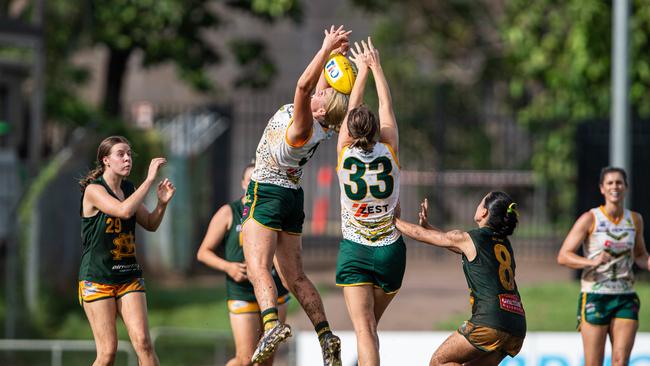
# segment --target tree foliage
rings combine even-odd
[[[181,78],[200,91],[214,91],[214,83],[206,74],[206,68],[220,64],[224,50],[219,49],[208,37],[225,28],[225,18],[229,8],[240,11],[267,22],[286,17],[298,20],[301,14],[298,0],[275,0],[227,1],[223,6],[208,0],[127,0],[72,2],[64,0],[54,0],[46,3],[47,20],[48,58],[53,64],[51,78],[55,100],[70,90],[69,85],[78,82],[73,75],[80,72],[67,64],[70,56],[84,47],[100,45],[108,50],[108,63],[104,79],[103,111],[112,116],[118,116],[121,112],[121,100],[122,86],[127,64],[136,50],[142,54],[142,64],[146,67],[166,62],[173,62]],[[237,79],[240,86],[260,88],[268,85],[275,70],[263,44],[258,38],[232,40],[230,49],[244,67],[244,71]],[[55,101],[47,105],[55,107]]]
[[[574,180],[576,173],[574,144],[576,125],[582,121],[608,117],[610,105],[611,40],[612,14],[611,2],[598,0],[484,1],[408,1],[399,2],[355,0],[356,4],[368,10],[377,12],[382,20],[374,32],[381,36],[379,42],[384,58],[393,57],[392,77],[417,86],[418,90],[432,88],[440,92],[431,94],[444,101],[432,102],[429,107],[443,105],[442,117],[463,116],[470,118],[485,118],[486,104],[492,97],[499,113],[511,114],[528,130],[534,140],[534,153],[530,163],[540,181],[548,186],[551,212],[558,221],[572,217],[575,192]],[[650,116],[650,62],[646,56],[650,51],[650,2],[633,0],[630,15],[630,99],[633,115],[644,117]],[[429,137],[436,134],[435,128],[427,128]],[[428,126],[417,126],[421,131]]]
[[[555,198],[553,204],[568,216],[573,217],[572,206],[574,199],[574,181],[576,173],[574,143],[577,123],[588,120],[609,118],[611,97],[612,11],[611,2],[594,0],[582,1],[577,0],[563,1],[548,0],[531,2],[517,0],[507,2],[501,28],[510,67],[509,90],[514,102],[514,109],[519,119],[537,138],[533,166],[540,176],[549,183]],[[650,51],[650,4],[646,1],[633,1],[630,14],[630,101],[633,115],[644,117],[650,116],[650,63],[646,56]]]

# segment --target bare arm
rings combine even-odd
[[[463,253],[471,262],[476,256],[476,249],[469,234],[460,230],[453,230],[448,232],[444,232],[433,228],[428,229],[421,226],[402,221],[401,219],[396,219],[396,226],[403,234],[414,239],[424,243],[452,250],[455,249]]]
[[[368,73],[368,68],[364,56],[358,43],[355,42],[356,52],[354,48],[350,48],[352,55],[351,60],[355,63],[358,73],[350,95],[348,106],[348,112],[362,104]],[[350,145],[353,141],[352,137],[349,134],[347,123],[348,117],[347,113],[340,128],[337,145],[337,151],[338,155],[342,151],[343,147]]]
[[[96,214],[96,209],[108,215],[114,217],[118,217],[122,219],[128,219],[134,215],[142,204],[150,188],[154,181],[159,168],[166,163],[166,159],[162,158],[156,158],[151,161],[147,177],[141,185],[127,198],[123,202],[110,195],[106,189],[100,185],[94,184],[88,185],[85,190],[83,200],[83,213],[86,218]]]
[[[155,209],[151,212],[148,211],[144,204],[141,204],[136,213],[136,221],[145,229],[149,231],[155,231],[159,226],[164,216],[167,205],[175,193],[175,188],[171,182],[166,178],[159,183],[157,190],[158,202]]]
[[[332,26],[329,31],[325,29],[325,37],[321,48],[314,57],[298,80],[294,96],[294,109],[293,122],[286,133],[290,143],[297,143],[306,140],[309,136],[313,127],[313,117],[310,104],[311,91],[316,87],[326,61],[332,51],[340,47],[342,43],[347,43],[350,32],[344,30],[342,26],[337,29]]]
[[[650,257],[647,251],[643,234],[644,230],[644,224],[643,219],[641,215],[637,213],[632,213],[636,218],[635,222],[636,228],[636,232],[634,252],[634,258],[636,265],[643,269],[650,271]]]
[[[379,104],[380,136],[380,141],[391,146],[396,154],[398,154],[398,129],[392,103],[392,99],[389,87],[382,68],[379,57],[379,51],[375,49],[369,36],[368,41],[368,48],[372,56],[371,59],[374,61],[367,63],[373,74],[375,81],[378,96]]]
[[[558,254],[557,261],[559,264],[575,269],[579,269],[596,266],[609,260],[609,255],[603,251],[598,256],[591,259],[581,256],[576,253],[578,249],[587,238],[589,236],[591,228],[594,223],[594,218],[592,212],[585,212],[576,221],[566,237]]]
[[[230,229],[234,220],[232,211],[229,205],[224,205],[214,214],[211,220],[206,233],[200,246],[197,253],[197,260],[212,268],[224,272],[236,281],[240,282],[247,279],[246,272],[246,266],[244,263],[230,262],[220,257],[216,254],[216,250],[223,240],[227,231]]]

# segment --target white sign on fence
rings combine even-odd
[[[522,350],[516,358],[507,357],[500,365],[504,366],[579,366],[583,365],[582,344],[579,332],[528,332]],[[380,354],[382,365],[428,365],[430,357],[434,350],[449,336],[450,332],[380,332]],[[320,347],[314,332],[303,331],[296,334],[297,366],[312,366],[322,363]],[[650,366],[650,333],[638,333],[630,361],[629,366]],[[343,366],[351,366],[356,365],[356,340],[353,332],[348,331],[335,333],[342,339],[342,356]],[[611,365],[609,358],[611,351],[608,343],[606,351],[606,359],[605,366]]]

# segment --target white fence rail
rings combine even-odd
[[[52,340],[30,339],[0,339],[0,351],[51,351],[51,366],[63,366],[63,352],[76,351],[95,351],[95,342],[92,340]],[[128,366],[137,366],[137,357],[130,343],[126,341],[118,341],[117,348],[117,352],[122,352],[126,353]]]

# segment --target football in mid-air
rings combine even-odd
[[[344,94],[350,94],[356,78],[356,70],[348,59],[344,55],[337,53],[330,56],[325,65],[324,72],[328,84],[337,91]]]

